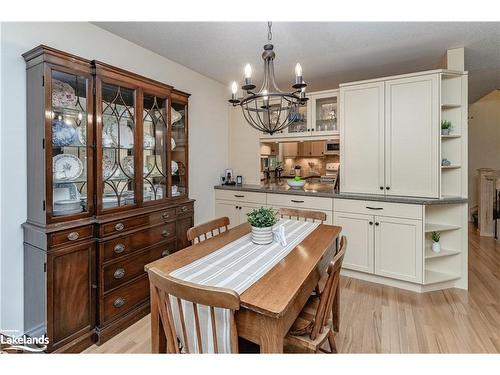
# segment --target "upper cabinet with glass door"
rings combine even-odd
[[[188,133],[188,100],[189,94],[174,90],[172,93],[171,112],[171,141],[170,148],[171,160],[171,197],[187,197],[188,195]]]
[[[290,114],[292,121],[290,125],[282,131],[272,135],[266,134],[261,134],[260,139],[296,138],[301,138],[325,136],[339,136],[338,117],[338,90],[329,90],[320,92],[310,93],[307,95],[309,99],[306,105],[299,107],[298,111]]]

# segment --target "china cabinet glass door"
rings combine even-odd
[[[49,190],[47,215],[55,220],[65,220],[76,215],[81,216],[88,215],[93,209],[93,195],[91,179],[92,163],[92,110],[92,101],[89,97],[91,92],[91,77],[74,73],[64,70],[50,69],[50,86],[51,91],[50,110],[50,138],[47,149],[51,155],[52,177],[49,181]]]
[[[172,102],[171,111],[171,143],[170,147],[171,155],[171,197],[185,196],[187,195],[188,177],[187,173],[188,151],[187,113],[187,105],[183,103]]]
[[[168,160],[167,135],[168,131],[167,120],[167,99],[146,93],[144,93],[143,100],[143,198],[143,202],[155,201],[167,198],[169,194],[168,187],[168,169]],[[170,140],[173,149],[175,142],[172,137]]]
[[[312,133],[318,135],[325,134],[334,134],[339,132],[338,111],[338,94],[322,94],[312,98],[314,110],[313,111],[313,117],[312,126],[314,133]]]
[[[102,82],[101,93],[101,102],[98,108],[101,118],[101,147],[102,151],[101,158],[101,174],[102,178],[100,186],[103,210],[136,204],[135,192],[136,188],[135,177],[135,146],[134,142],[136,130],[135,111],[135,90],[110,83]]]
[[[307,104],[298,107],[297,111],[290,113],[289,117],[292,121],[290,125],[286,129],[287,134],[291,136],[307,135],[308,131],[308,117],[307,119],[308,112],[308,108]]]

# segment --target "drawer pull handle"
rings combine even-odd
[[[67,237],[68,240],[73,241],[77,240],[79,237],[79,233],[77,232],[72,232],[68,234]]]
[[[118,280],[118,279],[122,279],[125,275],[125,270],[122,268],[117,269],[114,273],[113,276],[113,277]]]
[[[386,190],[390,190],[390,186],[388,186],[387,185]]]
[[[165,228],[162,232],[162,236],[164,237],[168,237],[171,233],[166,229]]]
[[[114,247],[114,251],[117,255],[118,254],[122,253],[125,249],[125,245],[124,245],[120,243],[118,244]]]
[[[185,206],[182,206],[181,209],[182,212],[185,212],[189,209]]]
[[[168,219],[170,216],[171,215],[167,212],[165,212],[162,214],[162,218],[164,219]]]
[[[125,228],[124,227],[123,223],[117,223],[115,226],[115,230],[120,231],[121,231]]]
[[[379,222],[375,222],[375,225],[378,226],[381,224]]]
[[[296,203],[304,203],[304,201],[302,200],[293,200],[292,198],[291,202]]]
[[[383,210],[383,208],[379,207],[374,207],[366,206],[367,209],[374,210]]]
[[[369,225],[373,225],[374,223],[371,221],[369,221]]]
[[[384,187],[382,186],[378,187],[381,189],[379,190],[384,190]]]
[[[121,307],[125,304],[125,300],[122,298],[121,297],[117,298],[113,303],[113,305],[115,308],[119,308]]]
[[[235,194],[234,197],[240,198],[244,198],[246,196],[242,195],[239,195]]]
[[[165,250],[163,250],[161,254],[161,257],[165,257],[165,256],[169,255],[169,250],[167,249]]]

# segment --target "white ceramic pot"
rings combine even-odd
[[[450,130],[449,128],[447,129],[441,129],[442,135],[448,135],[450,134]]]
[[[441,251],[441,247],[439,242],[433,242],[432,245],[432,251],[436,253],[439,253]]]
[[[252,242],[259,245],[263,245],[271,243],[273,240],[273,236],[272,227],[265,227],[261,228],[252,226]]]

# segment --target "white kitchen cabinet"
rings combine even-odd
[[[334,224],[342,227],[342,235],[346,235],[348,243],[343,262],[343,267],[354,270],[369,273],[374,273],[374,236],[373,215],[339,212],[335,212],[334,217]]]
[[[355,85],[341,88],[340,93],[340,185],[341,192],[358,193],[384,194],[384,82],[375,82],[373,83]]]
[[[248,202],[228,201],[217,200],[215,204],[215,211],[216,217],[222,217],[227,216],[230,221],[230,228],[246,222],[247,218],[246,214],[257,208],[264,206],[262,205]]]
[[[399,195],[423,197],[439,197],[439,175],[440,171],[439,148],[440,136],[439,107],[439,78],[437,74],[412,77],[385,81],[385,191],[387,195]]]
[[[310,101],[312,102],[311,111],[311,123],[309,127],[310,129],[311,135],[315,136],[322,135],[339,135],[338,111],[339,91],[337,90],[324,91],[326,92],[315,93],[310,95]]]
[[[375,241],[374,245],[375,263],[374,272],[378,275],[418,283],[422,283],[423,273],[423,242],[422,221],[406,219],[379,216],[375,216],[375,231],[374,235]]]

